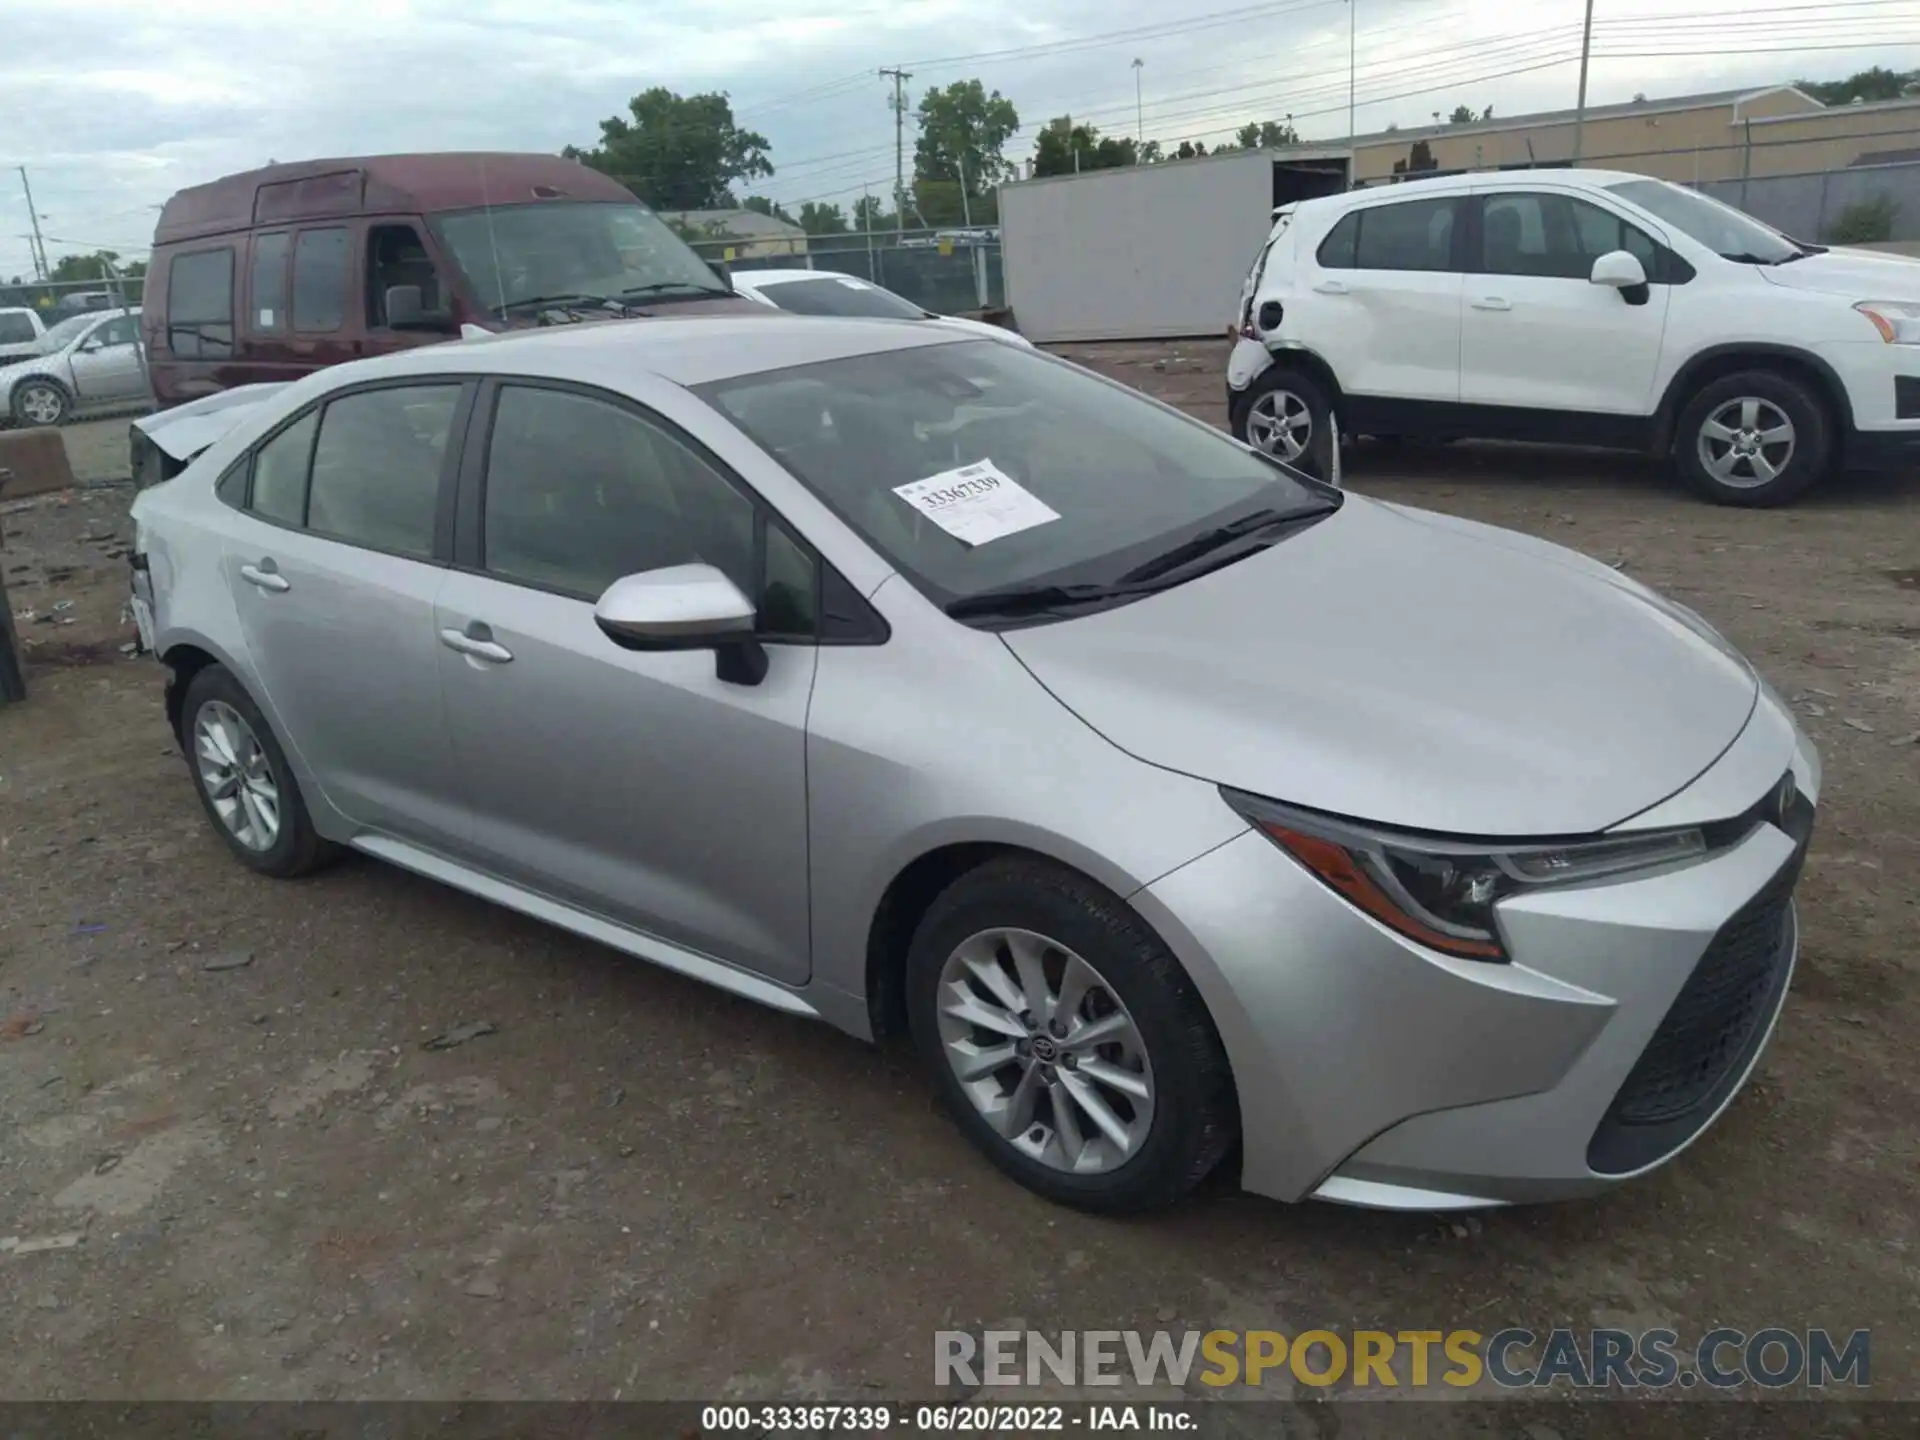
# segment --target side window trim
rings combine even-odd
[[[445,568],[454,565],[454,512],[467,449],[462,440],[469,435],[482,385],[471,373],[434,374],[377,379],[337,389],[299,409],[253,443],[238,465],[244,463],[247,474],[240,508],[251,520],[276,528],[356,549]],[[309,529],[307,523],[311,493],[312,465],[328,406],[346,397],[389,389],[449,386],[461,387],[449,428],[436,502],[433,554],[427,557],[388,550]],[[261,514],[253,508],[254,470],[259,454],[280,435],[311,416],[315,421],[305,457],[306,488],[303,495],[301,524],[290,525]]]
[[[501,394],[510,386],[560,392],[611,405],[685,446],[751,505],[754,513],[753,561],[760,586],[766,585],[766,526],[772,523],[813,563],[816,629],[825,627],[824,603],[830,562],[739,473],[676,422],[632,398],[593,385],[546,377],[493,375],[481,380],[464,426],[449,549],[451,568],[527,589],[540,590],[590,604],[599,598],[543,585],[524,579],[495,574],[485,566],[484,519],[487,473]],[[857,638],[790,637],[771,634],[757,636],[765,643],[817,646],[823,644],[882,643],[889,630],[875,613],[871,636]]]

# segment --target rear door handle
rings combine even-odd
[[[473,658],[493,663],[507,663],[513,659],[512,652],[490,638],[490,634],[477,636],[451,628],[444,628],[439,631],[442,643],[454,651]]]
[[[242,565],[239,573],[245,581],[263,590],[276,593],[285,592],[290,589],[290,582],[278,572],[272,559],[263,559],[258,565],[250,564]]]
[[[1489,311],[1509,311],[1511,307],[1510,303],[1504,298],[1496,296],[1487,296],[1471,301],[1473,308]]]
[[[1336,280],[1324,280],[1315,284],[1313,288],[1316,293],[1331,295],[1344,295],[1349,293],[1348,288],[1344,283]]]

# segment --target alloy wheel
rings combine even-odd
[[[1151,1128],[1156,1094],[1153,1073],[1142,1034],[1122,1001],[1094,965],[1056,941],[1025,929],[997,928],[979,932],[957,946],[943,964],[938,987],[938,1029],[944,1053],[963,1092],[981,1116],[1017,1151],[1054,1169],[1085,1175],[1114,1171],[1138,1153]]]
[[[1735,398],[1717,407],[1701,425],[1697,440],[1699,458],[1706,472],[1717,482],[1734,488],[1749,489],[1771,483],[1788,468],[1794,456],[1797,436],[1793,422],[1777,404],[1755,396]]]
[[[1302,398],[1286,389],[1276,389],[1261,395],[1250,404],[1247,419],[1248,440],[1254,447],[1288,462],[1296,461],[1305,453],[1312,440],[1313,424],[1311,410]]]
[[[51,425],[57,423],[64,413],[65,405],[63,397],[50,386],[37,384],[26,387],[21,393],[19,404],[21,415],[29,422],[36,425]]]
[[[251,851],[270,850],[280,836],[281,798],[269,759],[250,725],[234,708],[222,701],[210,700],[200,708],[194,724],[195,759],[202,786],[217,815],[236,840]]]

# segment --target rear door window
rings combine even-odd
[[[314,450],[306,523],[313,532],[378,550],[424,559],[432,555],[436,512],[450,429],[461,390],[457,383],[389,387],[347,395],[327,404]]]
[[[1445,271],[1452,268],[1452,236],[1459,200],[1449,198],[1405,202],[1380,206],[1355,213],[1359,224],[1353,268],[1404,271]]]
[[[346,316],[350,253],[350,232],[344,226],[302,231],[295,242],[292,296],[292,319],[295,332],[322,333],[339,330]]]
[[[233,248],[222,248],[176,255],[169,266],[166,326],[167,348],[180,358],[221,358],[233,354],[234,330],[233,301]]]

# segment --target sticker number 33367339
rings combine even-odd
[[[977,546],[1059,519],[1059,514],[1001,470],[989,459],[894,487],[894,493],[949,534],[968,546]]]

